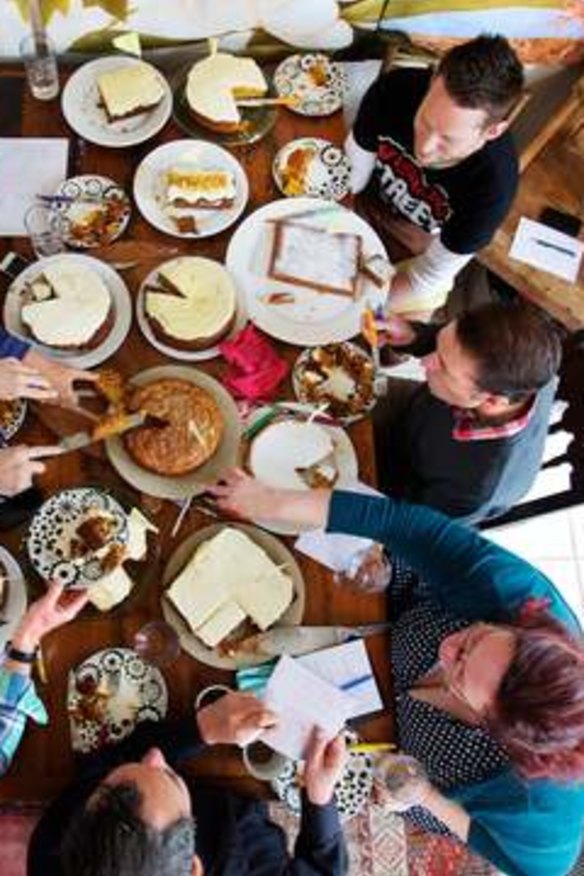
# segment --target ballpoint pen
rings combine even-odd
[[[535,243],[541,246],[550,249],[573,258],[577,255],[574,251],[567,248],[546,240],[542,239],[536,238]]]

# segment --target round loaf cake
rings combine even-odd
[[[142,410],[165,421],[168,425],[145,426],[131,431],[124,436],[125,445],[130,455],[138,465],[158,474],[168,476],[180,476],[192,471],[204,464],[216,451],[224,431],[223,415],[212,394],[187,380],[171,378],[164,378],[137,388],[130,395],[129,408],[134,411]]]

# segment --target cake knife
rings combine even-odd
[[[268,658],[283,655],[298,656],[343,643],[353,638],[360,638],[385,632],[391,627],[390,621],[352,626],[289,626],[275,627],[267,632],[261,633],[248,637],[233,645],[229,655],[236,658],[251,654]]]
[[[105,436],[93,431],[81,431],[62,438],[58,445],[61,453],[64,453],[81,449],[104,438],[122,434],[131,429],[141,426],[148,420],[154,419],[147,413],[143,411],[138,412],[127,416],[120,421],[119,427],[109,432]]]

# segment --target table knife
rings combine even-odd
[[[78,450],[98,441],[103,440],[104,436],[91,431],[81,431],[62,438],[58,445],[63,453]],[[149,416],[144,410],[139,412],[129,415],[120,421],[119,428],[115,429],[108,433],[106,437],[110,437],[122,434],[129,430],[143,425]]]
[[[390,628],[391,624],[387,622],[374,623],[354,626],[303,626],[275,627],[271,630],[248,637],[235,645],[230,651],[235,658],[249,654],[264,656],[268,658],[283,655],[298,656],[343,643],[353,638],[359,638],[385,632]]]

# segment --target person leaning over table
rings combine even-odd
[[[53,581],[42,597],[30,605],[14,632],[0,664],[0,775],[4,775],[8,769],[19,744],[29,717],[39,724],[47,724],[48,718],[45,707],[37,695],[31,676],[36,654],[42,638],[47,634],[75,618],[88,599],[88,592],[79,592],[65,602],[61,600],[63,593],[63,586]]]
[[[390,663],[395,694],[395,715],[400,748],[424,764],[429,781],[418,780],[397,799],[397,807],[409,806],[408,817],[428,831],[453,834],[510,876],[562,876],[570,870],[580,850],[584,820],[584,643],[579,622],[552,583],[534,567],[437,511],[393,500],[338,491],[285,491],[265,486],[236,469],[211,489],[221,511],[243,518],[279,520],[367,537],[382,543],[399,562],[388,591],[391,610],[394,590],[403,590],[405,578],[411,586],[401,607],[394,605]],[[415,589],[417,580],[425,582],[423,591]]]
[[[73,383],[77,380],[93,381],[98,378],[90,372],[70,368],[46,357],[31,348],[29,344],[16,338],[0,327],[0,399],[9,400],[21,398],[74,406],[76,399]],[[5,497],[13,496],[31,487],[34,476],[43,472],[46,466],[39,460],[44,456],[54,452],[56,448],[43,446],[31,447],[21,444],[8,447],[0,446],[0,496]]]
[[[420,356],[426,375],[426,383],[390,379],[387,394],[378,401],[372,414],[379,485],[383,492],[437,508],[470,524],[501,515],[527,493],[541,465],[561,359],[560,330],[542,311],[519,301],[513,304],[491,303],[465,313],[445,325],[413,323],[391,315],[383,326],[386,341],[396,350]]]
[[[518,161],[508,128],[510,114],[519,103],[523,88],[522,66],[508,42],[503,37],[482,35],[447,52],[434,73],[426,69],[396,69],[381,75],[366,92],[344,147],[352,163],[352,191],[359,194],[355,206],[381,235],[393,260],[392,250],[396,241],[415,257],[399,265],[390,287],[389,308],[394,312],[428,314],[443,304],[457,274],[480,248],[487,244],[504,218],[512,202],[518,183]]]
[[[256,739],[261,730],[274,725],[278,719],[254,695],[233,692],[181,720],[141,723],[127,740],[80,759],[81,777],[48,808],[33,834],[28,853],[27,876],[202,876],[344,876],[348,870],[347,856],[333,793],[344,763],[345,744],[342,735],[330,741],[315,729],[306,756],[300,828],[293,855],[289,856],[283,831],[269,820],[265,802],[199,786],[198,781],[189,785],[176,769],[207,746],[217,744],[244,745]]]

